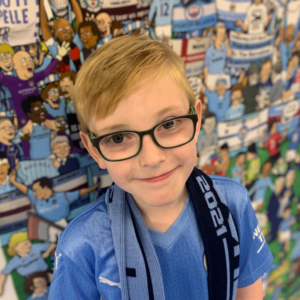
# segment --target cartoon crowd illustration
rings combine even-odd
[[[55,248],[59,236],[69,222],[102,193],[109,184],[106,171],[99,168],[85,150],[79,136],[80,129],[71,97],[76,75],[84,61],[95,51],[112,39],[124,35],[146,35],[168,44],[182,59],[196,98],[201,99],[203,110],[202,128],[198,136],[196,166],[211,175],[227,176],[247,188],[251,203],[259,221],[260,227],[273,254],[274,260],[272,271],[263,278],[267,299],[300,299],[300,0],[277,1],[269,0],[161,0],[131,0],[127,1],[95,0],[66,0],[14,1],[0,1],[0,48],[0,299],[24,300],[35,299],[47,299],[55,262]],[[16,9],[14,15],[3,12]],[[23,8],[23,15],[19,14],[18,6]],[[36,22],[27,22],[30,15]]]

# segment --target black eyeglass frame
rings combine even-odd
[[[188,143],[194,138],[196,130],[196,125],[198,121],[198,115],[194,108],[191,105],[190,110],[190,114],[176,117],[169,119],[163,121],[157,124],[150,129],[149,130],[141,131],[127,130],[114,132],[99,136],[95,137],[93,133],[91,131],[90,133],[90,137],[89,137],[92,144],[97,150],[100,154],[105,160],[113,162],[126,160],[134,157],[138,155],[142,147],[142,141],[144,136],[146,135],[150,135],[155,144],[160,147],[164,149],[170,149],[182,146]],[[105,157],[102,152],[99,145],[101,140],[106,137],[111,135],[125,133],[126,131],[126,133],[130,132],[135,133],[139,136],[140,142],[139,148],[135,154],[127,158],[115,160],[112,160]],[[164,147],[159,144],[155,137],[154,132],[156,128],[166,122],[178,119],[180,119],[183,118],[191,119],[194,127],[192,137],[186,142],[182,144],[170,147]]]

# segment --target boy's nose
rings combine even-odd
[[[140,153],[139,153],[141,165],[144,167],[145,166],[156,166],[158,165],[166,159],[165,151],[157,145],[156,145],[151,136],[147,135],[143,137],[142,146]]]

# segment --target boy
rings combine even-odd
[[[235,159],[235,163],[231,170],[231,178],[238,183],[244,185],[245,181],[245,169],[244,171],[245,166],[245,162],[246,154],[242,152],[241,152],[237,154]]]
[[[108,42],[88,57],[77,76],[72,98],[80,121],[82,142],[101,169],[107,169],[115,184],[99,199],[75,219],[71,223],[60,237],[57,250],[54,274],[49,299],[91,299],[120,300],[153,299],[157,300],[172,299],[259,299],[263,297],[261,277],[272,265],[272,256],[266,244],[251,237],[258,224],[245,189],[229,179],[214,176],[210,177],[194,167],[196,158],[196,144],[201,122],[201,104],[199,99],[195,100],[193,92],[186,76],[182,60],[168,46],[145,37],[122,36]],[[197,224],[205,230],[209,226],[210,240],[205,239],[205,246],[200,231]],[[231,213],[223,217],[221,209],[225,209],[218,195],[222,196],[223,203],[228,202]],[[223,237],[219,247],[206,251],[218,236]],[[229,244],[234,245],[239,239],[239,244],[233,252]],[[198,216],[207,215],[206,223]],[[215,277],[216,270],[225,275]],[[224,225],[228,219],[232,229]],[[216,217],[214,226],[211,215]],[[239,264],[234,258],[240,257]],[[224,249],[231,250],[225,254]],[[216,260],[213,255],[221,257]],[[233,219],[238,223],[236,228]],[[212,179],[216,188],[212,187]]]
[[[227,110],[225,114],[225,121],[233,120],[241,117],[244,115],[245,107],[246,106],[242,103],[243,99],[243,95],[242,93],[243,87],[241,83],[238,83],[231,87],[231,105]]]

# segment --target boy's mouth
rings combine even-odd
[[[144,182],[151,183],[153,183],[165,180],[166,179],[173,175],[173,174],[177,168],[174,169],[166,173],[164,173],[160,175],[153,177],[150,178],[138,179]]]

